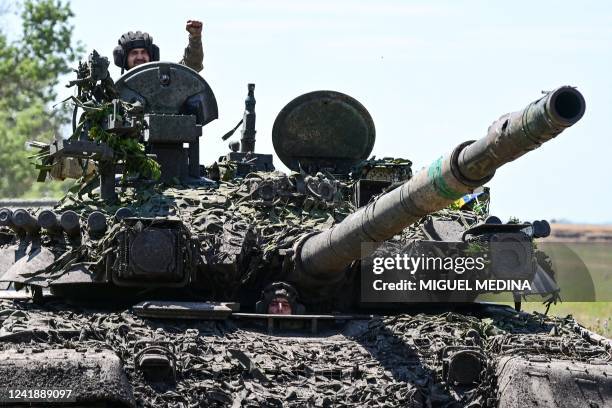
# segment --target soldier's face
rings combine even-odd
[[[127,58],[127,68],[128,70],[138,65],[150,62],[150,57],[147,50],[143,48],[136,48],[129,51]]]
[[[273,299],[270,303],[268,307],[268,313],[278,315],[288,315],[292,314],[291,306],[288,300],[282,297],[278,297]]]

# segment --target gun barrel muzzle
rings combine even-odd
[[[465,147],[457,158],[456,167],[462,177],[473,182],[490,179],[497,168],[523,155],[555,137],[566,128],[571,126],[581,119],[584,114],[586,105],[584,98],[581,93],[571,86],[563,86],[547,94],[520,111],[504,115],[490,126],[487,136]]]

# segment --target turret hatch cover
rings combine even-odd
[[[168,114],[195,114],[198,125],[204,125],[218,117],[218,111],[216,99],[208,83],[195,71],[181,64],[162,62],[153,62],[139,65],[130,70],[117,80],[116,87],[122,100],[132,103],[138,101],[142,103],[145,113]]]
[[[364,106],[355,99],[343,93],[332,91],[315,91],[297,97],[283,108],[274,122],[272,136],[274,148],[281,161],[292,170],[298,171],[300,167],[311,174],[324,169],[336,174],[349,174],[351,167],[368,158],[375,142],[375,128],[372,118]]]

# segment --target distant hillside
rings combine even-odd
[[[562,242],[571,241],[600,242],[608,242],[612,243],[612,225],[601,225],[575,224],[551,223],[551,235],[545,241],[553,241]]]

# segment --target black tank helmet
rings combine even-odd
[[[127,67],[127,56],[132,49],[141,48],[146,49],[149,54],[150,61],[159,61],[159,47],[153,43],[153,38],[148,33],[139,31],[134,32],[130,31],[121,36],[118,42],[119,45],[113,50],[114,64],[122,69],[122,73]]]

